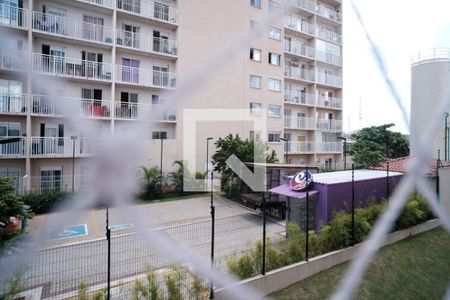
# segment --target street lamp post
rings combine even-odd
[[[344,137],[339,137],[336,139],[341,140],[343,140],[343,146],[344,162],[344,170],[346,170],[346,166],[347,166],[346,162],[347,150],[347,139]]]
[[[211,219],[212,223],[211,224],[211,268],[212,274],[214,271],[214,256],[215,224],[215,209],[213,199],[213,175],[211,172],[210,187],[210,207]],[[206,176],[208,176],[209,170],[209,141],[213,139],[213,138],[208,136],[206,146],[207,144],[206,153]],[[214,295],[213,276],[211,277],[210,288],[210,295],[209,299],[214,299]]]
[[[444,131],[445,129],[444,135],[445,133],[444,146],[444,152],[445,150],[444,156],[444,160],[446,161],[450,160],[449,155],[448,143],[449,137],[449,132],[448,121],[449,113],[447,112],[445,113],[444,114],[445,118]]]
[[[163,176],[163,140],[165,139],[161,133],[160,137],[161,143],[161,147],[160,164],[160,170],[161,186],[161,191],[160,191],[162,195],[163,184],[162,180]]]
[[[71,136],[72,143],[73,145],[72,162],[72,193],[74,193],[74,182],[75,160],[75,145],[77,138],[77,136]]]
[[[289,140],[284,138],[279,137],[281,138],[278,139],[284,142],[285,142],[285,164],[288,164],[288,152]]]

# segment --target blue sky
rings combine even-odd
[[[419,50],[437,47],[450,47],[450,19],[448,13],[450,9],[450,1],[444,0],[380,0],[374,1],[354,0],[358,7],[371,35],[384,57],[387,64],[389,75],[399,90],[404,106],[409,113],[410,91],[410,68],[411,56]],[[343,30],[344,40],[344,115],[343,119],[345,131],[355,130],[363,127],[388,123],[396,123],[395,129],[404,133],[408,133],[408,128],[401,119],[400,111],[387,91],[386,86],[371,55],[371,50],[365,38],[364,34],[355,17],[349,2],[344,0],[344,26]]]

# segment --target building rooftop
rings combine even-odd
[[[394,172],[398,172],[405,173],[408,171],[408,167],[411,157],[407,156],[403,157],[389,160],[389,170]],[[433,159],[428,162],[426,167],[425,174],[429,176],[436,176],[437,172],[437,167],[439,163],[439,168],[444,167],[450,167],[450,163],[443,161],[438,161],[437,159]],[[386,170],[387,166],[387,162],[383,162],[383,163],[372,169],[377,170]]]
[[[352,173],[351,169],[346,171],[342,171],[322,173],[313,174],[313,179],[314,183],[327,184],[334,184],[348,182],[352,182]],[[370,170],[355,170],[355,181],[360,181],[381,178],[386,177],[386,171]],[[396,172],[392,171],[394,172],[389,172],[389,177],[397,176],[404,175],[400,172]],[[287,177],[292,179],[292,176]]]

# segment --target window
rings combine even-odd
[[[160,97],[159,95],[152,95],[152,105],[159,105],[161,104]]]
[[[20,135],[20,123],[18,122],[0,122],[0,137],[19,137]]]
[[[261,8],[261,0],[250,0],[251,7],[252,6],[257,8]]]
[[[272,26],[269,30],[269,38],[277,40],[281,40],[281,31],[279,29],[275,28],[272,28]]]
[[[281,106],[273,105],[269,105],[268,108],[268,116],[271,117],[281,117]]]
[[[281,81],[279,80],[273,79],[269,79],[268,84],[268,89],[271,91],[275,91],[280,92],[281,90]]]
[[[250,75],[250,87],[255,88],[259,88],[257,89],[261,88],[262,77],[260,76],[254,75]]]
[[[262,104],[261,103],[251,102],[250,105],[250,114],[255,115],[260,115],[261,113]]]
[[[260,141],[261,139],[261,131],[257,130],[258,131],[252,131],[254,130],[250,131],[250,140],[256,141]]]
[[[251,20],[250,21],[250,30],[255,33],[259,36],[261,36],[260,28],[260,24],[258,22]]]
[[[271,1],[269,1],[268,6],[270,12],[274,12],[279,10],[280,9],[280,5],[278,3]]]
[[[250,51],[250,59],[257,61],[261,61],[261,50],[259,49],[251,48]]]
[[[269,132],[268,135],[268,142],[271,143],[279,143],[280,141],[280,133],[278,132]]]
[[[271,53],[270,51],[269,56],[269,63],[273,65],[280,65],[280,55],[275,53]]]
[[[60,191],[63,185],[63,179],[62,175],[63,171],[62,170],[62,166],[58,166],[60,167],[42,167],[40,171],[40,192]]]
[[[165,131],[153,131],[152,134],[152,139],[167,139],[167,132]]]

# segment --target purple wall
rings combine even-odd
[[[314,183],[313,189],[318,191],[316,206],[316,229],[319,233],[322,224],[328,223],[331,219],[334,212],[344,211],[351,212],[352,182],[344,182],[346,183],[328,184]],[[368,206],[367,205],[371,197],[375,197],[377,201],[386,196],[386,178],[378,178],[360,181],[355,181],[355,208]],[[398,175],[396,176],[390,176],[390,195],[403,177],[403,175]]]

